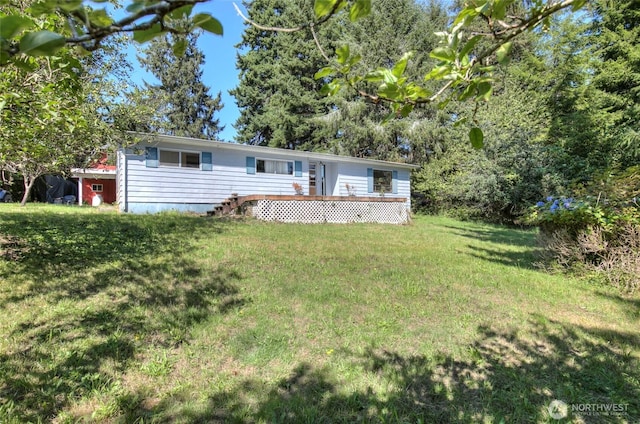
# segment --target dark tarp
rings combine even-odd
[[[41,180],[45,184],[38,184],[34,194],[38,201],[45,201],[49,203],[59,203],[62,201],[60,200],[56,201],[56,199],[61,199],[65,198],[65,196],[73,196],[77,200],[78,189],[77,184],[75,181],[67,179],[61,176],[51,175],[46,175]]]

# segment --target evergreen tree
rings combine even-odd
[[[143,55],[138,58],[143,67],[154,75],[159,81],[158,85],[145,83],[146,90],[143,99],[143,103],[154,105],[158,115],[154,122],[155,127],[150,130],[172,135],[210,139],[215,139],[221,130],[219,120],[214,118],[215,113],[223,108],[220,91],[215,98],[209,94],[209,88],[202,82],[204,55],[196,45],[198,33],[192,33],[185,35],[168,34],[152,40]],[[185,46],[184,53],[178,55],[180,49],[173,46]]]
[[[237,67],[240,71],[238,87],[229,91],[236,99],[241,114],[234,126],[238,131],[238,141],[244,143],[294,149],[311,149],[325,143],[325,136],[322,132],[322,124],[313,119],[332,110],[333,100],[318,93],[323,84],[313,78],[316,71],[325,65],[325,61],[315,43],[310,29],[293,33],[265,31],[247,24],[241,43],[237,47],[247,51],[237,57]],[[313,20],[313,0],[254,0],[246,4],[250,19],[263,25],[278,27],[293,27]],[[330,23],[320,29],[323,41],[331,27]]]
[[[610,135],[613,139],[615,166],[621,168],[626,168],[636,164],[640,158],[640,93],[640,2],[632,0],[599,0],[596,4],[597,17],[594,21],[594,26],[590,34],[595,43],[598,61],[595,75],[592,82],[596,92],[597,101],[595,105],[608,123]]]
[[[433,1],[428,4],[420,4],[412,0],[378,0],[372,4],[372,14],[354,23],[341,22],[343,29],[338,36],[337,45],[348,45],[352,54],[359,54],[363,59],[356,65],[363,70],[381,67],[392,67],[408,51],[414,53],[405,70],[405,77],[418,81],[435,62],[429,56],[429,52],[436,47],[438,40],[434,33],[446,25],[448,17],[445,9],[438,3]],[[336,109],[324,119],[331,132],[331,150],[338,154],[387,160],[407,160],[421,164],[425,156],[419,152],[424,140],[416,129],[425,120],[434,121],[437,109],[431,105],[415,109],[409,117],[383,123],[391,111],[387,105],[369,103],[352,91],[344,90],[336,99]],[[370,92],[376,91],[372,85]]]
[[[414,113],[413,118],[382,125],[382,121],[389,113],[387,106],[368,103],[347,89],[331,97],[325,97],[318,93],[324,82],[314,79],[314,74],[327,64],[310,31],[293,33],[263,31],[248,24],[239,47],[249,50],[237,59],[240,72],[240,84],[231,92],[236,98],[242,114],[236,124],[241,142],[282,147],[321,150],[353,156],[395,160],[405,158],[410,149],[406,133],[416,120],[432,114],[432,109],[423,109]],[[433,2],[427,6],[420,6],[413,0],[381,0],[373,3],[372,15],[355,23],[346,22],[346,16],[340,16],[322,26],[317,36],[323,49],[330,56],[336,46],[349,45],[353,53],[362,55],[362,61],[358,66],[365,69],[391,65],[410,49],[417,52],[410,64],[406,75],[416,77],[427,70],[427,64],[433,64],[428,53],[437,43],[433,33],[445,25],[447,18],[444,9]],[[294,27],[309,20],[310,1],[282,0],[257,0],[247,4],[250,19],[263,25],[282,27]]]

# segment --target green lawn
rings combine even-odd
[[[25,208],[0,203],[0,423],[47,422],[327,422],[425,422],[553,422],[546,407],[556,398],[570,404],[624,405],[625,412],[612,416],[570,413],[565,422],[640,422],[640,298],[622,297],[613,289],[539,271],[534,266],[534,233],[433,217],[419,217],[409,226],[357,225],[294,225],[218,219],[172,214],[134,216],[74,207],[29,205]]]

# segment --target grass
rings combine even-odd
[[[534,233],[433,217],[418,217],[410,226],[356,225],[293,225],[217,219],[175,214],[124,215],[85,208],[30,205],[25,208],[0,204],[0,397],[0,423],[37,422],[178,422],[553,422],[546,407],[555,398],[571,404],[625,405],[621,414],[611,415],[570,412],[564,422],[639,422],[640,416],[640,298],[622,296],[609,288],[535,270]]]

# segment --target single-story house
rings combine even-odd
[[[206,213],[221,205],[231,196],[289,196],[302,195],[309,199],[339,201],[342,197],[361,200],[396,200],[408,211],[410,207],[410,171],[418,167],[409,164],[349,157],[330,154],[273,148],[155,134],[147,141],[120,150],[117,154],[115,169],[105,167],[74,170],[74,176],[79,178],[82,189],[79,198],[86,199],[86,193],[101,194],[105,202],[116,201],[121,212],[146,213],[173,210]]]

